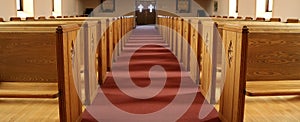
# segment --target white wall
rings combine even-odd
[[[218,10],[219,11],[215,12],[216,17],[217,15],[224,16],[228,16],[229,14],[229,0],[216,0],[218,3]]]
[[[61,10],[62,14],[61,12],[62,16],[68,15],[67,16],[73,15],[77,15],[78,14],[77,11],[78,6],[77,8],[76,3],[75,1],[77,0],[61,0],[62,2]]]
[[[44,16],[47,17],[52,15],[52,0],[34,0],[34,17],[36,18],[40,16]]]
[[[101,8],[98,7],[100,3],[100,0],[80,0],[83,6],[83,9],[78,11],[80,12],[78,13],[83,13],[85,8],[97,8],[93,11],[97,11],[96,12],[94,15],[95,16],[121,16],[131,12],[134,12],[135,10],[135,0],[115,0],[115,12],[111,13],[101,13],[97,12]],[[192,0],[191,7],[191,13],[176,13],[176,0],[157,0],[157,4],[156,9],[166,11],[175,14],[179,16],[197,16],[197,11],[200,9],[204,9],[209,13],[207,14],[212,14],[213,10],[213,3],[211,0],[207,0],[201,1],[202,8],[201,6]]]
[[[239,0],[239,4],[238,2],[239,5],[238,16],[247,17],[251,17],[255,18],[256,16],[256,0]]]
[[[300,18],[300,12],[299,14],[300,9],[299,4],[300,6],[300,0],[274,0],[273,5],[274,5],[273,8],[273,17],[279,17],[283,20],[281,21],[286,21],[287,18]]]
[[[4,18],[5,21],[9,21],[9,18],[13,16],[17,16],[16,0],[0,0],[0,17]]]

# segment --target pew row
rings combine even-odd
[[[198,59],[199,59],[199,53],[198,51],[200,50],[201,46],[198,40],[202,37],[197,32],[197,27],[198,23],[194,21],[187,21],[181,18],[175,17],[168,17],[160,16],[159,18],[158,16],[158,21],[160,32],[163,36],[164,39],[169,46],[174,55],[176,55],[178,59],[178,61],[183,63],[183,68],[188,71],[190,71],[191,78],[198,84],[199,82],[199,69],[201,69],[200,63]]]
[[[67,25],[53,26],[44,26],[36,27],[32,26],[28,27],[22,26],[16,27],[4,26],[6,27],[0,26],[0,43],[2,52],[1,53],[1,87],[11,87],[12,83],[26,82],[31,84],[17,84],[19,85],[23,85],[31,87],[36,87],[32,90],[38,90],[37,85],[31,82],[37,82],[39,87],[41,83],[45,84],[50,83],[47,87],[50,87],[50,91],[58,92],[59,105],[59,113],[60,121],[71,122],[76,121],[80,121],[80,117],[82,112],[81,107],[82,105],[77,93],[72,75],[72,54],[71,54],[73,46],[76,40],[77,32],[79,29],[78,25],[72,24]],[[9,80],[10,84],[6,84]]]
[[[31,27],[56,26],[64,24],[77,24],[82,27],[81,28],[78,33],[78,37],[75,39],[79,40],[75,44],[74,42],[75,52],[78,52],[75,59],[77,59],[72,63],[74,64],[73,68],[75,81],[78,82],[77,88],[78,86],[78,92],[82,100],[82,102],[86,104],[90,104],[96,96],[97,94],[98,84],[96,71],[95,71],[98,66],[95,65],[97,65],[95,57],[97,57],[92,54],[95,54],[94,49],[97,48],[97,40],[99,40],[98,34],[95,34],[99,31],[98,27],[97,22],[93,21],[86,22],[76,21],[68,21],[62,22],[58,21],[52,22],[53,21],[49,21],[45,22],[10,22],[0,23],[0,26],[5,27],[21,26],[26,27]],[[104,63],[101,63],[100,66],[106,67],[105,60]],[[11,79],[9,80],[13,81],[15,80]],[[83,91],[79,90],[80,89],[85,90]],[[102,77],[102,75],[99,76]]]
[[[282,95],[299,93],[299,89],[291,90],[295,87],[288,88],[284,87],[287,85],[290,86],[289,82],[293,84],[299,82],[299,68],[300,64],[299,59],[299,51],[297,45],[299,45],[300,26],[296,24],[279,24],[261,25],[257,24],[252,25],[248,24],[247,26],[249,30],[248,36],[245,36],[244,40],[248,40],[248,47],[247,60],[244,62],[247,62],[247,79],[246,92],[248,86],[253,86],[254,83],[257,86],[255,92],[258,93],[261,85],[265,82],[269,82],[265,85],[272,84],[276,86],[264,90],[263,92],[270,92],[268,95],[274,95],[278,93],[277,95]],[[235,36],[237,32],[236,28],[243,26],[244,24],[225,25],[223,29],[223,41],[237,41],[242,39]],[[278,92],[281,88],[286,88],[286,91]],[[240,91],[239,95],[240,94],[244,94],[244,91]],[[276,92],[271,92],[268,90],[272,89]],[[238,110],[242,110],[243,108],[239,106]],[[243,101],[237,99],[238,101],[243,102]]]
[[[220,42],[226,47],[221,49],[223,50],[221,51],[225,52],[226,59],[232,59],[229,61],[227,61],[223,64],[225,68],[226,75],[225,80],[224,78],[225,83],[223,91],[225,94],[221,96],[220,105],[220,118],[224,121],[242,121],[243,119],[243,109],[239,109],[239,108],[243,108],[245,97],[244,92],[246,80],[246,61],[245,63],[247,56],[247,40],[238,40],[236,41],[224,41]],[[190,25],[190,30],[188,30],[190,34],[190,40],[189,40],[192,47],[191,51],[193,51],[198,55],[198,51],[202,50],[201,47],[198,50],[199,44],[200,43],[201,45],[201,40],[198,39],[202,36],[198,34],[198,21],[194,21],[194,23],[192,19]],[[238,32],[239,38],[244,38],[244,37],[248,32],[248,28],[244,27],[239,29],[241,30]],[[163,32],[167,30],[162,27],[160,31],[164,33],[165,34],[169,32]],[[226,99],[227,95],[232,95],[231,99]],[[166,23],[161,18],[159,23]],[[234,49],[234,52],[229,51]],[[174,42],[169,42],[172,43],[176,43]],[[169,41],[173,41],[175,40],[171,40]],[[230,111],[232,112],[227,112]]]
[[[234,47],[227,48],[226,46],[218,43],[234,38],[244,38],[245,34],[241,36],[240,34],[230,35],[223,30],[226,24],[240,24],[240,27],[225,27],[239,32],[242,32],[242,26],[247,25],[251,29],[250,33],[245,40],[249,41],[247,57],[247,82],[241,84],[247,84],[246,88],[242,85],[245,89],[241,88],[236,88],[232,85],[225,82],[222,94],[225,94],[231,97],[235,102],[226,102],[230,106],[225,107],[221,103],[225,103],[222,95],[220,108],[224,107],[220,112],[221,116],[229,117],[229,121],[243,120],[243,114],[237,113],[235,111],[243,112],[243,105],[244,98],[242,98],[245,94],[250,95],[298,95],[297,82],[299,80],[296,76],[300,76],[297,71],[300,70],[294,67],[299,67],[299,62],[297,62],[299,53],[295,48],[298,44],[297,40],[299,34],[297,34],[296,29],[291,29],[295,26],[300,26],[298,25],[290,25],[283,23],[276,22],[270,23],[271,22],[242,21],[231,19],[226,19],[220,18],[216,19],[204,18],[184,18],[187,19],[197,19],[200,21],[199,25],[201,26],[198,31],[201,33],[203,42],[201,52],[201,56],[203,59],[202,63],[208,62],[203,65],[201,74],[201,89],[207,92],[203,94],[209,97],[214,96],[213,91],[215,86],[212,86],[214,82],[206,82],[209,81],[213,81],[217,80],[218,76],[223,78],[227,77],[226,67],[223,64],[230,61],[234,62],[232,58],[227,59],[224,57],[228,56],[232,57],[235,53]],[[230,110],[234,111],[235,113],[221,115],[223,114],[225,109],[225,113]],[[278,53],[274,53],[274,46],[282,51]],[[210,54],[205,54],[207,49],[210,52],[217,52]],[[283,65],[277,66],[280,61]],[[234,107],[237,102],[239,107]],[[205,80],[202,78],[210,78],[209,80]],[[282,75],[286,75],[288,74],[291,76],[279,76]],[[204,69],[207,65],[209,69]],[[285,31],[280,32],[281,28]],[[266,87],[262,86],[265,82]],[[202,86],[206,85],[205,90]],[[283,69],[282,71],[278,71],[278,69]],[[239,91],[239,94],[233,91]],[[241,96],[237,99],[235,97],[237,96]],[[231,85],[231,88],[226,87]],[[286,70],[288,72],[281,72]],[[203,73],[207,71],[210,73]],[[260,49],[256,48],[260,46]],[[206,56],[212,56],[210,57],[204,57]],[[230,117],[233,114],[235,116]],[[212,100],[211,98],[207,100]],[[282,36],[278,37],[282,34]],[[295,87],[288,87],[293,86]]]

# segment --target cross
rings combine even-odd
[[[140,12],[142,12],[143,7],[144,8],[142,4],[141,3],[138,7]]]
[[[151,13],[152,11],[152,10],[154,7],[151,3],[148,7],[148,10],[149,8]]]

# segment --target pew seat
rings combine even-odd
[[[249,96],[272,96],[291,95],[300,95],[300,84],[299,80],[284,80],[280,81],[256,81],[246,82],[246,95]]]
[[[0,98],[57,98],[58,96],[58,84],[56,83],[47,83],[25,82],[21,82],[23,83],[17,82],[0,82]]]

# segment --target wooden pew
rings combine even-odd
[[[42,16],[38,17],[38,19],[39,21],[46,20],[46,17],[45,16]]]
[[[261,17],[257,17],[256,20],[257,21],[265,21],[265,18]]]
[[[245,20],[253,20],[253,18],[251,17],[245,17]]]
[[[77,39],[77,40],[81,40],[83,41],[78,41],[74,45],[76,49],[76,52],[78,52],[76,60],[73,62],[75,66],[74,65],[74,77],[77,82],[78,80],[80,84],[76,85],[81,89],[83,89],[86,91],[81,93],[80,89],[77,91],[81,94],[79,94],[84,101],[82,101],[86,104],[90,104],[96,96],[97,95],[98,83],[97,74],[95,70],[96,61],[95,56],[90,53],[94,49],[98,46],[93,44],[97,43],[97,33],[97,22],[89,21],[90,22],[71,21],[67,21],[61,22],[57,21],[53,22],[49,21],[45,21],[43,22],[10,22],[0,23],[0,26],[21,26],[28,27],[33,26],[37,27],[44,26],[56,26],[64,24],[77,24],[81,26],[81,28],[78,34],[79,35]],[[82,77],[83,74],[83,79]]]
[[[122,18],[115,18],[99,17],[79,17],[77,18],[62,18],[52,20],[54,21],[75,21],[73,20],[82,21],[92,21],[102,19],[107,19],[106,25],[107,31],[105,31],[107,39],[107,51],[105,52],[109,53],[107,55],[107,71],[111,71],[112,60],[113,61],[119,55],[121,50],[122,50],[122,46],[123,44],[118,45],[120,47],[115,48],[120,41],[122,43],[120,40],[123,35],[121,33],[121,29],[125,26],[121,25]],[[134,26],[134,20],[133,16],[127,16],[126,20],[128,20],[128,24],[127,31],[128,33]],[[113,56],[114,49],[116,49],[116,56]],[[114,33],[119,33],[115,35],[114,34]],[[118,27],[122,27],[121,28],[116,28]]]
[[[101,46],[97,48],[100,49],[97,51],[97,55],[99,51],[100,53],[98,54],[103,56],[97,56],[99,55],[95,56],[98,57],[98,61],[97,64],[102,67],[97,68],[99,69],[97,74],[99,84],[101,84],[105,81],[106,77],[107,67],[108,67],[107,63],[109,63],[106,61],[107,59],[106,55],[104,58],[104,54],[108,52],[106,52],[107,44],[107,40],[103,37],[106,37],[105,31],[104,29],[106,28],[105,19],[107,19],[107,17],[93,17],[95,18],[89,17],[90,18],[84,17],[80,17],[76,18],[65,18],[49,19],[46,21],[53,21],[66,22],[71,21],[69,22],[76,21],[82,22],[87,21],[98,21],[98,29],[103,29],[98,31],[94,38],[95,38],[100,41],[102,42],[97,46]],[[98,41],[97,42],[98,45]]]
[[[270,18],[270,22],[281,22],[281,18]]]
[[[252,96],[253,95],[299,95],[300,89],[296,87],[299,86],[299,68],[300,64],[299,59],[299,52],[297,44],[299,44],[300,25],[296,24],[276,24],[264,25],[247,25],[247,28],[249,28],[249,34],[244,38],[248,41],[247,68],[247,82],[246,91],[248,95],[251,91]],[[229,38],[229,34],[235,34],[236,30],[232,29],[237,26],[241,26],[244,24],[238,24],[236,25],[228,25],[224,27],[223,36],[223,41],[228,41],[232,38]],[[243,108],[237,108],[241,110]],[[240,39],[238,38],[233,40]],[[276,48],[276,50],[273,49]]]
[[[35,18],[33,17],[26,17],[26,21],[35,21]]]
[[[271,90],[259,90],[263,87],[259,88],[258,86],[262,84],[263,82],[258,81],[260,83],[255,86],[256,83],[255,83],[247,82],[247,89],[248,87],[252,89],[252,92],[254,91],[256,91],[256,95],[267,95],[267,94],[271,95],[275,95],[290,94],[295,94],[295,91],[292,92],[288,90],[287,89],[285,86],[285,92],[282,88],[279,88],[268,87],[269,89],[271,88]],[[247,78],[248,81],[252,79],[250,78],[253,78],[253,76],[251,76],[251,72],[258,72],[262,70],[263,69],[257,69],[259,68],[249,65],[248,65]],[[275,25],[275,23],[257,23],[259,22],[253,23],[245,23],[244,21],[244,24],[248,25],[252,25],[253,29],[256,26],[269,26],[269,28],[270,28]],[[255,53],[256,49],[252,49],[248,51],[250,53],[248,54],[252,54]],[[252,58],[257,56],[249,56],[248,59],[253,61],[250,62],[255,62],[252,60],[257,60]],[[283,83],[276,82],[274,83],[268,83],[271,84],[277,84],[277,83],[281,84]],[[252,40],[249,40],[249,43],[253,44]],[[252,87],[248,86],[248,83],[252,83],[251,84]],[[251,45],[249,45],[249,48],[253,48],[253,46]],[[279,59],[269,59],[275,61]],[[285,81],[286,84],[289,84],[290,82]],[[283,27],[286,25],[282,25],[282,22],[281,24]],[[293,89],[296,87],[290,87]],[[263,91],[263,93],[259,93],[257,92],[262,92]],[[276,90],[277,92],[278,93],[274,93]],[[281,89],[281,91],[279,91],[277,90]],[[276,23],[276,24],[280,24],[280,23]],[[282,67],[282,69],[284,68],[286,67]],[[266,78],[266,76],[263,77]],[[265,87],[263,88],[268,88],[266,87]],[[249,89],[246,90],[249,91]],[[252,94],[253,96],[254,94],[252,93]],[[254,89],[258,88],[255,90]],[[242,23],[241,25],[243,25]],[[264,27],[260,27],[262,28]],[[223,38],[225,38],[224,36]],[[264,40],[266,40],[265,38]],[[262,40],[261,42],[263,42]],[[267,53],[269,53],[268,51]],[[262,60],[261,62],[263,62]],[[275,67],[274,65],[273,67]],[[265,75],[267,75],[266,73]],[[264,80],[266,80],[265,78]],[[291,83],[293,83],[292,81]],[[266,85],[268,85],[267,83]]]
[[[10,17],[10,21],[21,21],[21,18],[19,17]]]
[[[243,100],[245,99],[245,95],[243,94],[237,94],[239,93],[243,93],[245,87],[246,79],[246,63],[245,61],[247,57],[247,40],[242,40],[244,41],[222,41],[221,45],[225,45],[225,48],[222,48],[222,51],[225,52],[226,59],[232,59],[222,65],[226,66],[225,70],[226,74],[224,90],[225,95],[222,95],[222,97],[220,101],[220,118],[224,121],[243,121],[243,110],[238,109],[240,108],[244,108],[243,105],[244,105]],[[203,49],[200,44],[202,44],[201,33],[200,35],[196,34],[198,33],[199,21],[194,19],[190,19],[191,25],[190,34],[191,34],[189,38],[190,38],[192,49],[191,51],[197,52]],[[244,28],[240,28],[243,30],[239,31],[238,37],[243,37],[245,33],[246,34],[248,33],[248,29],[246,27]],[[226,95],[230,95],[231,99],[225,99]],[[235,91],[240,91],[237,93],[233,91]],[[189,24],[184,24],[187,25]]]
[[[82,107],[81,102],[77,94],[72,73],[72,67],[70,67],[72,63],[72,58],[71,53],[74,49],[73,47],[76,40],[77,30],[79,29],[77,25],[71,24],[72,25],[49,26],[50,25],[42,26],[4,26],[0,25],[0,42],[1,48],[5,51],[1,53],[1,86],[12,85],[12,83],[23,82],[28,84],[21,84],[32,87],[41,87],[45,84],[50,83],[47,87],[51,87],[50,92],[52,87],[56,87],[59,99],[59,113],[60,121],[71,122],[76,121],[80,121],[80,117],[82,112],[81,107]],[[32,93],[23,92],[15,94],[16,95],[28,94],[35,97],[37,91],[32,91]],[[41,90],[38,88],[33,88],[33,90]],[[6,82],[10,82],[7,85]]]
[[[296,19],[288,18],[286,23],[299,23],[299,19]]]

